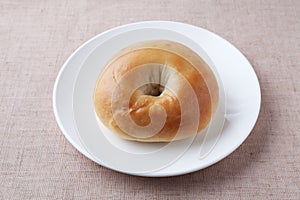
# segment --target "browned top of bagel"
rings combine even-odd
[[[94,97],[94,104],[96,113],[101,122],[116,134],[125,139],[146,142],[166,142],[174,140],[183,139],[196,134],[205,128],[210,121],[216,109],[219,99],[219,90],[217,81],[212,71],[200,56],[184,45],[170,41],[157,41],[144,42],[133,45],[123,50],[111,60],[108,63],[102,71],[95,86]],[[167,116],[164,124],[160,130],[154,135],[150,137],[142,137],[144,131],[140,131],[141,137],[139,137],[139,133],[131,134],[130,129],[133,133],[136,129],[135,126],[145,127],[152,123],[149,114],[150,109],[154,120],[159,118],[162,114],[161,108],[164,109]],[[199,109],[199,117],[196,119],[187,113]],[[137,88],[131,88],[139,82],[149,82]],[[129,123],[124,119],[125,115],[130,116],[134,123]],[[189,128],[189,123],[194,123],[197,122],[196,130]],[[177,134],[180,127],[187,127],[183,133]],[[196,97],[196,103],[190,104],[192,97]],[[184,102],[188,107],[181,108],[180,102]],[[124,103],[128,107],[125,110]],[[182,83],[187,82],[188,86]],[[125,131],[123,126],[127,126]]]

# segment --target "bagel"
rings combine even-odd
[[[219,99],[219,90],[218,83],[212,70],[199,55],[189,48],[179,43],[165,40],[157,40],[153,41],[147,41],[134,44],[122,50],[109,61],[104,67],[99,76],[94,91],[94,106],[96,115],[103,124],[114,133],[124,139],[143,142],[168,142],[183,139],[194,135],[200,132],[209,124],[218,105]]]

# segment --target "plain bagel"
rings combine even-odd
[[[205,128],[211,120],[219,101],[219,90],[217,81],[212,71],[199,55],[184,45],[175,42],[163,40],[156,40],[138,43],[124,49],[108,62],[100,74],[95,87],[94,96],[94,105],[96,114],[100,121],[114,133],[125,139],[146,142],[167,142],[186,138],[196,134]]]

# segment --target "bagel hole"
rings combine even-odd
[[[150,83],[148,84],[143,85],[140,89],[142,90],[144,95],[147,95],[156,97],[160,96],[163,92],[164,90],[164,86],[160,85],[161,84]]]

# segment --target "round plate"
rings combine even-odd
[[[122,172],[136,175],[147,176],[169,176],[187,173],[202,169],[219,161],[231,153],[246,139],[253,127],[257,119],[260,107],[260,90],[257,78],[253,69],[247,60],[238,50],[225,40],[214,34],[206,30],[190,25],[174,22],[151,21],[153,22],[142,22],[121,26],[105,32],[93,38],[84,44],[73,53],[63,66],[57,78],[54,89],[53,98],[54,113],[57,121],[63,133],[72,144],[76,148],[87,157],[100,164],[109,168]],[[105,145],[92,146],[87,140],[97,130],[99,135],[108,135],[103,133],[106,131],[102,126],[95,128],[95,121],[92,122],[94,128],[90,129],[87,127],[89,121],[85,121],[81,116],[83,110],[78,106],[79,98],[86,88],[80,86],[79,82],[85,80],[89,86],[94,84],[93,78],[86,80],[83,71],[90,72],[86,66],[94,62],[91,58],[96,51],[101,51],[101,46],[113,38],[131,31],[157,29],[173,31],[189,39],[200,46],[213,62],[222,82],[225,93],[226,109],[226,120],[225,125],[221,133],[216,135],[212,134],[210,139],[203,138],[204,134],[191,140],[185,140],[178,143],[183,143],[184,151],[177,152],[172,148],[151,147],[145,147],[148,151],[146,156],[143,154],[136,154],[137,150],[142,147],[134,143],[129,142],[121,145],[123,149],[117,150],[114,141],[120,143],[119,138],[110,138]],[[132,160],[145,159],[147,165],[150,164],[149,160],[152,160],[153,165],[149,168],[141,166],[135,167],[136,163],[128,162],[128,158]],[[154,153],[159,149],[167,149],[162,158],[177,155],[166,163],[161,163],[163,159]],[[205,145],[213,148],[204,155],[199,154]],[[128,147],[127,155],[125,157],[117,151],[125,151]],[[74,94],[74,111],[72,107],[73,101]],[[92,117],[89,107],[89,117]],[[113,53],[113,49],[107,52]],[[209,141],[215,141],[211,144]],[[149,154],[150,149],[152,157]],[[179,146],[183,144],[175,144]],[[131,157],[127,156],[131,153]],[[133,153],[129,151],[136,151]],[[96,119],[95,115],[92,116]]]

